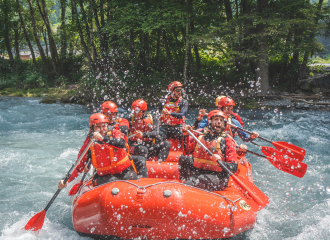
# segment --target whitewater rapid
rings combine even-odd
[[[78,236],[73,228],[71,217],[71,205],[73,198],[67,195],[74,182],[62,191],[48,211],[43,228],[38,233],[22,230],[29,219],[36,213],[42,210],[56,191],[58,182],[66,173],[75,159],[88,131],[88,118],[92,112],[84,106],[63,104],[39,104],[40,98],[31,98],[0,97],[0,186],[0,240],[15,239],[85,239]],[[267,160],[248,155],[246,156],[252,164],[255,184],[270,198],[271,202],[267,207],[258,213],[256,226],[245,239],[330,239],[330,113],[323,111],[303,111],[293,110],[265,111],[245,110],[239,112],[245,122],[245,128],[258,131],[264,138],[289,142],[306,149],[307,153],[304,162],[309,165],[306,175],[301,179],[280,171],[270,164]],[[190,110],[188,116],[188,122],[192,123],[197,114],[197,110]],[[260,152],[254,145],[248,145],[251,150]],[[258,143],[265,146],[270,145],[259,140]]]

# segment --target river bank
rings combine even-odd
[[[330,110],[330,94],[326,91],[324,93],[319,90],[322,88],[316,88],[317,91],[311,89],[309,91],[303,88],[296,93],[290,94],[286,92],[279,92],[273,91],[273,94],[264,97],[249,95],[242,96],[242,92],[239,88],[232,95],[239,109],[259,109],[263,110],[268,109],[299,109]],[[42,99],[39,103],[51,104],[55,103],[76,104],[91,106],[96,105],[104,100],[103,99],[92,97],[91,91],[85,89],[78,84],[73,84],[55,88],[37,88],[29,89],[5,88],[0,90],[0,96],[27,97],[41,97]],[[191,108],[198,108],[202,107],[207,108],[213,108],[217,93],[204,90],[205,95],[197,94],[188,94],[188,100]],[[155,103],[155,100],[164,97],[165,93],[163,92],[156,92],[151,96],[144,96],[140,93],[137,93],[136,98],[142,98],[146,100],[148,104]],[[195,88],[192,92],[198,92]]]

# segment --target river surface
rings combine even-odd
[[[71,217],[71,205],[73,198],[67,195],[74,182],[62,191],[48,211],[43,228],[38,233],[28,232],[22,229],[30,218],[44,208],[57,189],[57,183],[66,173],[75,159],[88,131],[88,119],[91,113],[86,107],[78,105],[50,104],[39,104],[40,99],[0,97],[0,175],[0,239],[86,239],[78,236],[74,230]],[[239,112],[245,122],[245,127],[250,130],[256,130],[265,138],[290,142],[308,150],[304,161],[308,166],[308,170],[305,176],[301,179],[283,172],[275,168],[266,160],[248,155],[247,156],[253,166],[254,179],[255,183],[271,200],[270,204],[258,213],[257,222],[250,235],[244,239],[330,239],[330,113],[322,111],[296,111],[289,110],[280,112],[268,111],[250,111],[246,110]],[[197,110],[189,112],[188,119],[191,123],[197,113]],[[260,151],[255,146],[248,145],[251,150]],[[259,140],[260,144],[269,145]]]

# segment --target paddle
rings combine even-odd
[[[236,188],[242,195],[247,204],[251,206],[251,207],[254,211],[258,211],[264,208],[269,202],[269,198],[259,189],[251,182],[239,176],[233,174],[222,162],[218,160],[217,162],[232,178],[239,185],[236,185]],[[205,149],[210,156],[213,156],[213,153],[202,144],[189,130],[186,131]]]
[[[260,147],[262,151],[266,156],[261,155],[257,153],[247,150],[245,151],[247,152],[260,157],[267,159],[274,166],[280,170],[295,176],[302,178],[305,174],[307,170],[307,164],[295,160],[290,158],[286,158],[282,156],[283,154],[275,149],[274,148],[261,146],[253,142],[251,142],[251,143]],[[197,133],[202,134],[202,132],[200,132],[193,130],[193,131]]]
[[[40,212],[33,216],[28,222],[24,228],[25,230],[29,230],[36,231],[42,228],[44,221],[45,216],[47,211],[58,195],[60,193],[61,189],[58,189],[49,202],[43,211]],[[70,169],[67,173],[64,180],[64,185],[65,185],[70,177],[71,173],[71,172],[74,168],[80,161],[85,155],[89,149],[92,144],[94,143],[94,139],[92,139],[78,160],[76,160],[74,164],[73,163]]]
[[[80,182],[74,185],[69,192],[69,194],[67,195],[71,196],[76,194],[79,190],[83,183],[86,176],[88,172],[85,172],[83,175],[83,176]],[[87,165],[88,170],[91,164],[90,160]]]
[[[306,154],[306,150],[304,149],[287,142],[280,141],[274,142],[271,141],[262,137],[258,136],[258,138],[269,143],[273,144],[273,146],[277,149],[283,154],[288,156],[294,158],[299,161],[303,161],[304,158]],[[229,126],[235,128],[239,130],[247,133],[251,135],[253,133],[246,130],[236,126],[228,123]]]
[[[300,178],[302,178],[305,174],[307,170],[307,164],[294,160],[290,158],[285,158],[281,155],[282,153],[275,149],[271,147],[267,147],[261,146],[261,150],[266,156],[253,152],[249,150],[245,150],[249,153],[266,159],[274,166],[278,169],[285,172]]]
[[[135,134],[137,133],[133,134],[126,138],[129,139],[134,136],[137,135]]]

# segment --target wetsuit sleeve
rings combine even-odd
[[[237,156],[236,151],[236,147],[234,141],[228,137],[226,137],[226,148],[225,152],[226,156],[226,162],[230,163],[231,162],[236,162]]]
[[[196,145],[197,143],[194,138],[189,135],[188,132],[184,132],[183,135],[182,141],[183,151],[184,155],[189,155],[193,153]],[[194,133],[193,133],[197,138],[198,136],[198,135]]]
[[[196,120],[193,125],[194,129],[198,129],[198,128],[200,121],[201,120],[196,119]]]
[[[171,113],[171,116],[181,119],[185,116],[188,110],[188,101],[184,99],[179,103],[180,113]]]
[[[198,128],[204,128],[208,126],[208,124],[207,119],[205,119],[199,124]]]
[[[119,125],[118,126],[119,130],[127,136],[129,131],[129,121],[127,119],[123,118],[122,119]]]
[[[250,142],[254,139],[251,139],[250,135],[244,132],[239,130],[234,130],[237,131],[239,137],[245,142]],[[238,127],[243,128],[239,122],[237,120],[233,119],[232,118],[232,123]]]
[[[157,117],[153,114],[152,115],[153,120],[152,129],[154,129],[150,132],[143,132],[143,137],[146,138],[158,138],[159,132],[159,122]]]
[[[112,136],[104,136],[103,138],[103,142],[104,142],[118,148],[124,148],[126,147],[125,142],[125,137],[123,133],[121,131],[114,129],[112,133]]]

